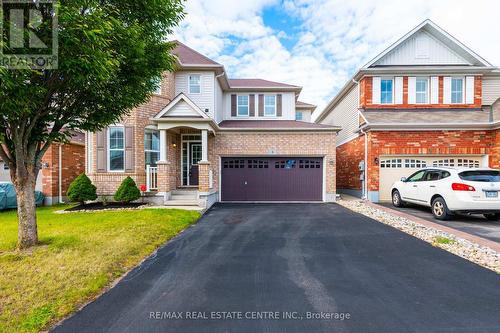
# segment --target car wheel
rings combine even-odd
[[[492,221],[496,221],[500,220],[500,213],[493,213],[489,214],[484,214],[484,217],[488,220]]]
[[[395,207],[402,207],[404,206],[404,202],[402,201],[401,196],[398,190],[394,190],[392,194],[392,202]]]
[[[437,197],[432,203],[432,212],[435,218],[441,220],[445,220],[449,218],[451,214],[444,199],[440,197]]]

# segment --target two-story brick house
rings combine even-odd
[[[500,71],[431,21],[426,20],[363,66],[319,115],[316,119],[317,123],[343,127],[337,138],[337,187],[340,192],[366,197],[373,202],[391,200],[390,188],[392,184],[403,176],[408,176],[419,168],[431,166],[460,166],[500,168]]]
[[[166,205],[198,205],[206,207],[218,201],[335,201],[335,138],[339,128],[307,122],[316,106],[298,101],[302,87],[259,79],[228,79],[224,66],[177,41],[177,46],[173,53],[178,57],[176,72],[164,74],[158,89],[149,102],[134,110],[120,122],[98,133],[87,133],[87,172],[98,189],[98,195],[111,196],[125,177],[130,176],[140,185],[147,184],[149,200]]]

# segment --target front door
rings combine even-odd
[[[199,184],[199,180],[198,163],[201,160],[202,156],[202,145],[199,143],[190,143],[189,146],[189,185],[193,186],[197,186]]]

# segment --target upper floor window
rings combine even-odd
[[[297,111],[295,115],[295,119],[299,121],[303,120],[303,113],[299,111]]]
[[[451,103],[457,104],[461,104],[463,103],[464,91],[463,93],[464,87],[464,79],[462,78],[451,78]]]
[[[145,165],[156,166],[157,161],[159,160],[160,146],[159,132],[156,130],[145,130],[144,142],[145,160]]]
[[[264,98],[264,115],[267,116],[275,116],[276,114],[276,96],[274,95],[266,95]]]
[[[249,99],[248,95],[238,95],[237,98],[237,116],[248,116],[249,114]]]
[[[108,134],[108,141],[109,143],[108,148],[108,152],[109,160],[108,158],[109,171],[124,171],[125,150],[125,146],[124,127],[109,127]]]
[[[393,79],[383,79],[385,78],[381,79],[381,103],[384,104],[392,104],[393,102]]]
[[[201,93],[201,76],[199,75],[190,75],[189,78],[189,93],[193,94],[197,94]]]
[[[416,78],[416,103],[423,104],[429,103],[428,98],[428,79],[426,78]]]
[[[157,76],[159,77],[156,77],[152,80],[154,85],[154,89],[153,93],[159,95],[161,94],[161,88],[162,80],[161,76]]]

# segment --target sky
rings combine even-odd
[[[494,65],[500,66],[500,25],[498,21],[500,0],[476,0],[472,1],[458,0],[379,0],[375,1],[343,0],[187,0],[185,10],[187,15],[175,32],[173,38],[177,39],[225,66],[229,78],[259,78],[302,86],[301,100],[318,106],[317,111],[321,111],[358,69],[403,35],[428,18]]]

